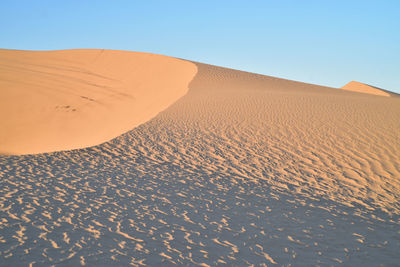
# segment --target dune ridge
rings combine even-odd
[[[85,49],[50,51],[22,51],[1,49],[0,57],[0,154],[31,154],[74,149],[97,145],[116,137],[153,117],[186,93],[188,89],[188,84],[196,72],[196,66],[189,62],[165,56],[145,53],[111,50]]]

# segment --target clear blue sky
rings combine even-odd
[[[112,0],[107,1],[93,0],[54,0],[50,1],[32,0],[28,1],[12,0],[0,0],[0,47],[11,49],[38,50],[48,50],[78,48],[100,48],[151,52],[285,78],[335,87],[339,87],[351,80],[357,80],[400,93],[400,1],[396,0],[355,1],[327,0],[244,0],[240,1],[230,0],[175,0],[139,0],[124,1]]]

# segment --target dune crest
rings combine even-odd
[[[340,88],[342,89],[356,92],[370,94],[384,96],[390,97],[391,95],[387,92],[383,90],[373,86],[358,82],[354,81],[352,81]]]
[[[90,49],[54,51],[23,51],[2,49],[0,55],[0,154],[31,154],[81,148],[100,144],[118,136],[153,117],[186,93],[190,82],[197,70],[193,63],[170,57],[145,53],[122,51]]]

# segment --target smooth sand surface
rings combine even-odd
[[[396,266],[400,260],[400,173],[400,98],[371,95],[302,83],[197,63],[189,63],[196,65],[197,73],[190,83],[188,93],[149,121],[110,141],[94,147],[46,154],[0,157],[0,265],[12,266],[26,264],[71,266],[86,265],[158,266],[162,265],[211,266],[221,265],[236,266],[329,266],[343,264],[347,266]]]
[[[358,82],[354,81],[351,81],[342,87],[342,89],[346,90],[351,91],[362,93],[377,95],[390,97],[391,95],[390,93],[384,90],[373,86]]]
[[[188,89],[188,84],[196,73],[196,66],[189,62],[165,56],[134,52],[92,49],[88,50],[36,51],[0,50],[0,154],[31,154],[81,148],[100,144],[118,136],[153,117],[186,93]]]

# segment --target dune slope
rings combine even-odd
[[[398,141],[400,110],[400,98],[362,94],[196,63],[197,74],[190,83],[188,93],[151,120],[108,142],[89,148],[36,155],[0,156],[0,263],[9,266],[27,264],[72,266],[85,265],[161,266],[214,266],[218,265],[239,266],[330,266],[334,265],[361,266],[397,265],[399,261],[400,239],[400,145]]]
[[[356,95],[340,90],[200,64],[198,64],[199,73],[190,85],[191,90],[179,103],[168,110],[169,118],[175,121],[168,128],[174,128],[182,134],[181,142],[169,142],[171,147],[174,143],[177,149],[190,147],[190,153],[177,153],[185,156],[184,161],[209,169],[228,171],[250,179],[265,179],[278,186],[287,187],[310,196],[322,195],[349,205],[360,204],[368,208],[378,207],[387,211],[400,212],[400,146],[398,134],[400,130],[400,98],[383,98],[370,95]],[[205,152],[209,161],[199,160]],[[196,129],[196,133],[192,133],[191,129]]]
[[[37,51],[0,50],[0,154],[29,154],[81,148],[99,144],[118,136],[153,117],[187,92],[188,84],[197,71],[195,65],[189,62],[165,56],[134,52],[91,49],[87,50]]]
[[[399,213],[400,181],[400,145],[398,141],[400,110],[400,98],[382,98],[370,95],[360,95],[340,90],[201,64],[197,64],[200,72],[190,84],[190,91],[179,102],[157,117],[158,124],[166,130],[159,134],[157,145],[161,150],[152,149],[151,153],[166,161],[184,162],[192,168],[200,168],[204,170],[234,174],[244,179],[267,180],[271,185],[292,190],[310,197],[321,195],[325,197],[351,206],[357,204],[369,209],[379,208],[388,212]],[[143,142],[149,147],[153,146],[147,141],[153,133],[149,132]]]

